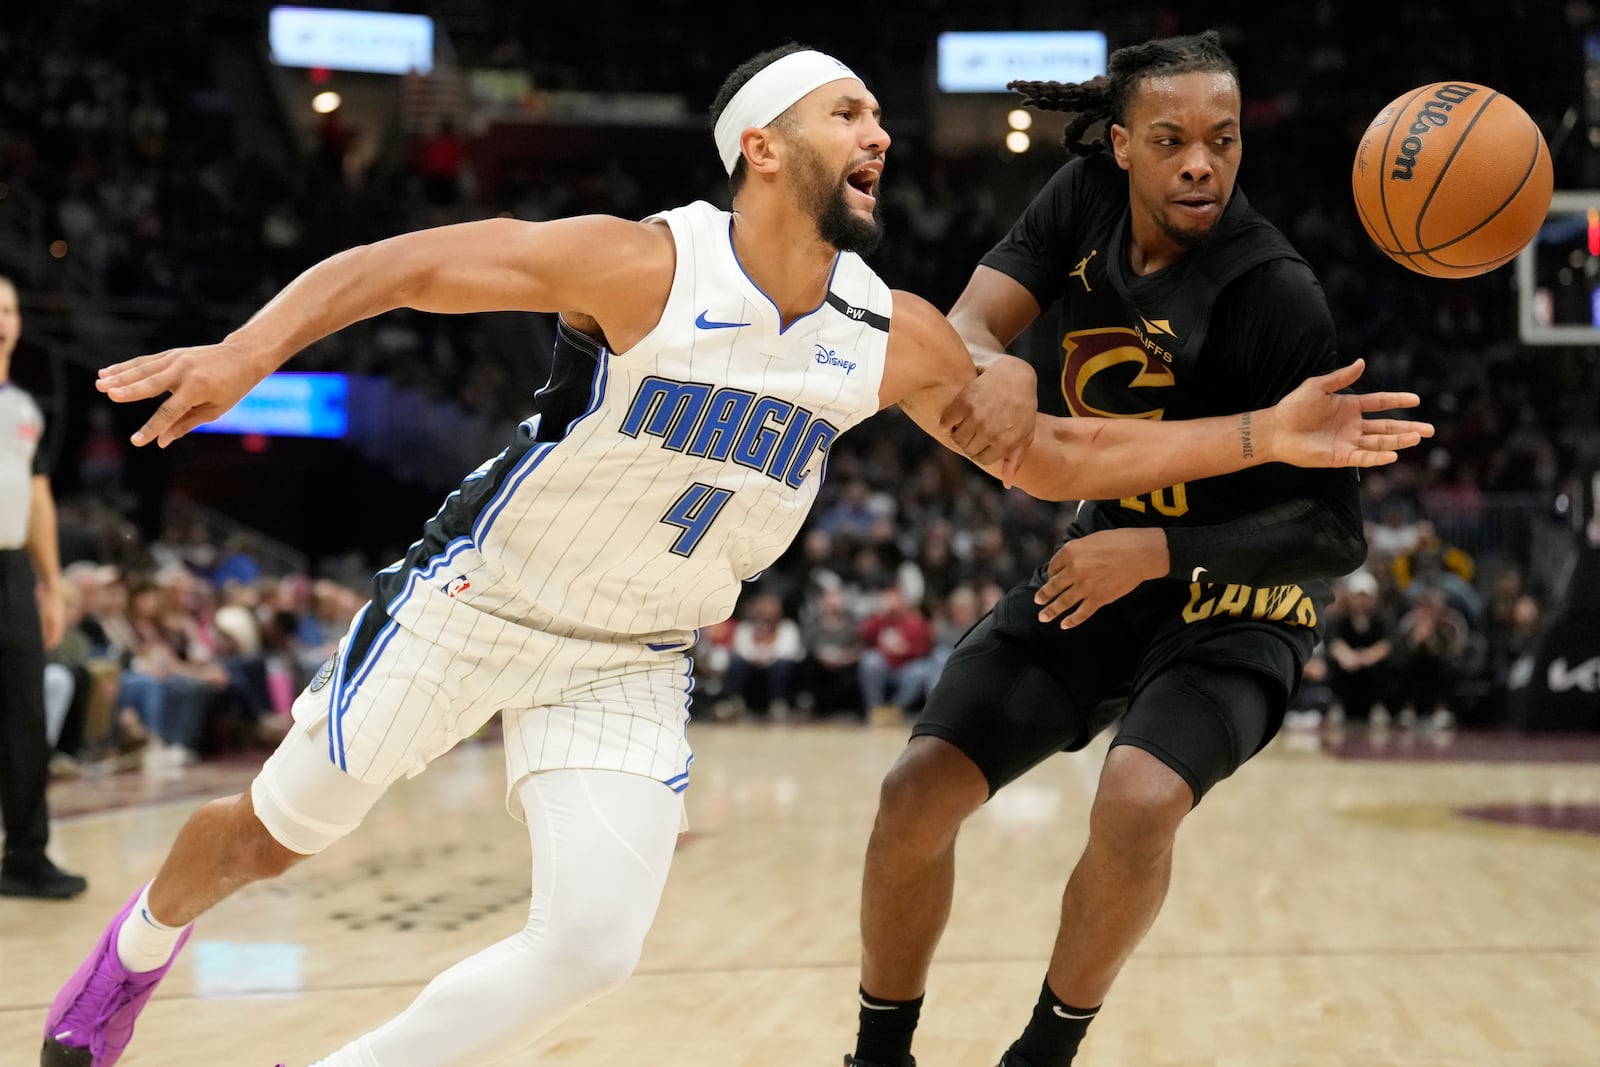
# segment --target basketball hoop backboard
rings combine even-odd
[[[1545,346],[1600,346],[1600,190],[1556,191],[1546,221],[1532,242],[1516,258],[1519,335],[1523,344]]]

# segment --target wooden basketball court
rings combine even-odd
[[[1600,1061],[1600,742],[1485,742],[1398,735],[1370,745],[1364,732],[1341,749],[1287,736],[1213,793],[1181,834],[1171,899],[1086,1041],[1080,1064],[1245,1067],[1591,1067]],[[700,726],[686,834],[639,972],[621,991],[581,1012],[516,1062],[604,1067],[833,1067],[854,1044],[859,870],[880,777],[904,742],[904,729],[713,726]],[[142,1019],[125,1067],[199,1064],[301,1067],[398,1011],[435,972],[520,928],[526,905],[528,840],[502,809],[503,758],[493,742],[464,745],[418,779],[398,785],[357,834],[277,883],[248,888],[206,919]],[[991,1067],[1031,1010],[1053,935],[1058,894],[1081,847],[1102,746],[1057,758],[1003,793],[963,831],[955,914],[937,960],[916,1050],[922,1067]],[[201,798],[242,786],[251,768],[205,765],[179,784],[125,776],[69,784],[54,799],[69,815],[56,831],[56,858],[91,878],[89,895],[65,904],[0,900],[0,1066],[31,1067],[48,1001],[138,882],[149,877],[182,819]]]

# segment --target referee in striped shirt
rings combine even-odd
[[[68,899],[85,891],[86,879],[60,870],[46,855],[49,833],[47,801],[50,747],[47,739],[43,687],[46,648],[59,644],[65,627],[55,507],[40,446],[45,421],[33,397],[10,381],[10,363],[20,335],[21,322],[16,287],[0,275],[0,808],[5,834],[0,873],[0,896]]]

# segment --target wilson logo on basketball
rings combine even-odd
[[[1478,91],[1476,87],[1454,84],[1450,84],[1439,88],[1417,113],[1416,117],[1409,129],[1409,135],[1402,141],[1390,175],[1391,180],[1411,181],[1418,155],[1423,147],[1422,136],[1431,129],[1446,126],[1449,120],[1448,114],[1459,104]]]

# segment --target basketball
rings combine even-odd
[[[1379,112],[1361,138],[1352,169],[1353,196],[1362,225],[1375,244],[1396,262],[1418,273],[1438,278],[1463,278],[1483,274],[1512,260],[1532,239],[1546,218],[1554,190],[1550,152],[1537,125],[1512,99],[1488,87],[1468,82],[1439,82],[1418,87],[1396,98]]]

